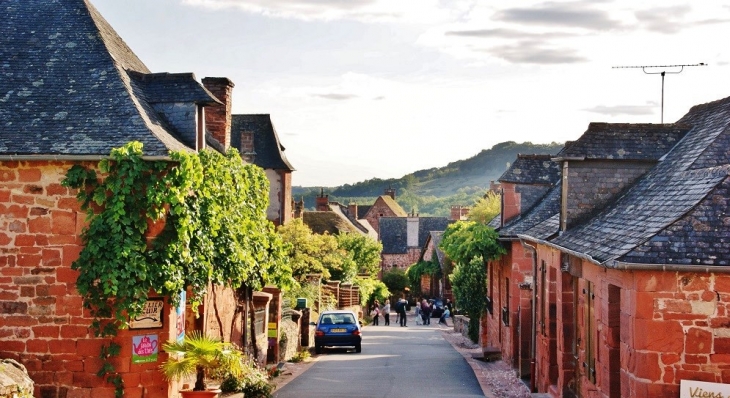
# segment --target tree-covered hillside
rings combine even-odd
[[[448,216],[451,205],[461,205],[470,206],[488,190],[490,182],[498,179],[519,154],[556,154],[563,146],[559,143],[544,144],[518,143],[507,141],[496,145],[470,158],[453,162],[443,167],[416,171],[397,179],[385,179],[375,178],[352,184],[347,184],[337,187],[293,187],[293,196],[297,201],[304,196],[306,209],[314,209],[316,196],[324,189],[325,194],[329,195],[330,200],[346,204],[353,202],[363,205],[372,204],[377,196],[382,195],[387,187],[396,189],[396,201],[408,212],[414,211],[422,216]]]

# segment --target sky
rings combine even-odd
[[[198,77],[227,77],[234,82],[233,113],[270,113],[289,162],[294,166],[293,186],[330,187],[377,178],[398,178],[409,173],[466,159],[503,141],[546,143],[578,139],[590,122],[631,123],[661,123],[662,71],[666,72],[664,83],[664,122],[676,122],[692,106],[730,96],[730,5],[719,1],[580,0],[574,1],[416,0],[90,0],[152,72],[192,72]],[[619,69],[614,66],[693,65],[702,63],[706,66]]]

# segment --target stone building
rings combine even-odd
[[[404,270],[419,260],[423,248],[432,231],[444,231],[452,221],[445,217],[423,217],[414,214],[406,217],[381,217],[379,225],[380,229],[379,234],[383,249],[381,257],[381,272],[386,272],[391,269],[396,268]]]
[[[489,292],[493,309],[483,317],[482,344],[500,348],[504,359],[529,381],[534,391],[556,396],[637,397],[677,397],[681,380],[730,383],[728,310],[730,299],[730,231],[727,220],[730,159],[728,155],[730,98],[697,106],[675,124],[658,125],[592,123],[580,139],[569,143],[553,160],[560,167],[561,177],[534,206],[521,207],[521,198],[505,194],[499,232],[509,254],[489,264]],[[507,181],[501,181],[507,193]]]
[[[291,188],[291,176],[294,169],[284,154],[285,148],[280,142],[272,121],[270,114],[242,115],[232,115],[231,140],[231,145],[238,149],[244,159],[264,169],[270,184],[269,205],[267,212],[268,219],[278,226],[287,223],[293,216]]]
[[[201,85],[192,73],[151,73],[88,0],[12,0],[3,4],[0,31],[1,75],[0,125],[3,129],[0,139],[0,357],[16,359],[26,366],[35,383],[35,396],[47,398],[114,397],[114,387],[96,374],[101,365],[100,347],[110,341],[95,337],[88,331],[92,320],[76,288],[77,271],[70,269],[82,250],[80,234],[86,223],[74,192],[60,185],[70,167],[79,164],[93,168],[114,149],[135,140],[143,143],[146,159],[169,159],[170,151],[195,152],[209,147],[224,152],[231,144],[230,94],[234,85],[227,78],[206,78]],[[170,398],[177,389],[162,378],[158,362],[134,363],[132,349],[135,339],[145,337],[162,342],[175,338],[183,330],[212,331],[218,327],[206,310],[215,299],[225,318],[223,338],[241,342],[245,329],[234,318],[236,304],[230,291],[219,291],[217,297],[207,296],[200,319],[189,316],[192,312],[170,307],[166,301],[159,301],[161,320],[150,328],[121,330],[114,341],[121,345],[121,352],[114,362],[125,383],[125,397]],[[261,322],[266,325],[269,305],[278,292],[256,292],[254,300]],[[261,327],[261,341],[266,349],[266,328]],[[160,353],[159,362],[167,354]]]

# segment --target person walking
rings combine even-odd
[[[382,310],[384,319],[384,325],[389,327],[390,323],[390,300],[386,299],[385,303]]]
[[[398,302],[396,308],[398,312],[400,321],[400,326],[403,327],[407,327],[407,316],[406,318],[407,304],[405,298],[401,297]]]
[[[418,325],[423,325],[421,312],[420,308],[420,304],[419,304],[415,306],[414,307],[414,313],[415,317],[414,318],[417,326]]]
[[[425,298],[420,302],[421,312],[424,326],[425,325],[430,325],[430,318],[431,312],[429,303]]]
[[[372,318],[374,327],[379,325],[379,317],[380,313],[379,302],[376,300],[371,308],[371,314],[370,314]]]

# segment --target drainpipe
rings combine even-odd
[[[533,273],[531,286],[532,288],[532,304],[531,308],[532,322],[532,328],[530,362],[530,391],[535,393],[536,381],[536,357],[537,315],[536,285],[537,271],[537,254],[536,247],[526,243],[524,240],[520,240],[521,245],[527,250],[532,252]]]

